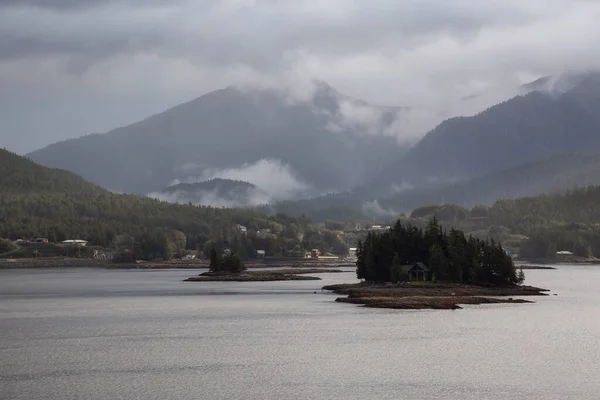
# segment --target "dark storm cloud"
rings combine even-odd
[[[446,1],[421,1],[417,2],[377,1],[359,6],[352,2],[331,1],[325,6],[310,7],[318,2],[258,1],[254,2],[234,1],[216,2],[186,1],[174,2],[110,0],[77,1],[69,0],[44,1],[40,0],[4,1],[4,9],[0,14],[0,58],[15,58],[40,55],[63,54],[103,58],[124,52],[153,51],[168,56],[184,56],[196,62],[219,65],[240,62],[268,69],[270,63],[278,63],[285,52],[297,48],[308,48],[318,53],[341,54],[389,45],[399,48],[415,46],[431,35],[446,34],[464,38],[472,35],[484,26],[499,24],[518,24],[534,18],[528,11],[499,6],[491,7],[471,2],[457,1],[450,7]]]
[[[575,0],[412,0],[224,0],[220,1],[196,0],[0,0],[0,122],[0,143],[23,152],[60,139],[108,129],[134,121],[175,104],[231,84],[291,86],[298,96],[307,96],[310,79],[323,79],[344,93],[376,103],[414,106],[411,122],[420,121],[411,128],[402,127],[399,134],[422,134],[434,121],[454,113],[458,99],[476,93],[493,93],[462,113],[472,112],[514,94],[513,89],[525,80],[573,69],[600,68],[600,59],[595,55],[600,45],[600,2]]]

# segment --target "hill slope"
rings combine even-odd
[[[124,239],[127,249],[134,248],[134,253],[140,258],[168,257],[176,243],[178,251],[186,247],[190,249],[209,249],[213,246],[222,246],[224,238],[230,241],[230,246],[243,255],[251,255],[256,248],[266,250],[269,255],[292,251],[298,246],[302,246],[301,234],[310,231],[308,219],[302,218],[291,218],[284,215],[270,216],[260,212],[246,209],[227,209],[188,205],[173,204],[141,196],[114,194],[101,189],[68,172],[42,167],[24,158],[5,151],[0,151],[0,236],[11,239],[45,237],[54,242],[75,238],[88,240],[90,244],[115,248]],[[312,235],[315,243],[325,249],[331,249],[335,243],[325,243],[322,235],[317,232]],[[256,237],[255,230],[270,228],[275,235],[268,237]],[[247,235],[241,235],[235,228],[238,223],[249,228]]]
[[[243,172],[262,162],[266,166],[258,173],[272,175],[275,179],[298,182],[299,187],[306,186],[316,191],[341,190],[357,185],[380,170],[384,159],[398,156],[401,149],[397,146],[395,138],[382,134],[402,115],[403,108],[375,106],[345,96],[323,83],[317,83],[313,95],[307,100],[296,100],[284,92],[263,90],[244,91],[231,87],[213,92],[131,125],[116,129],[105,134],[95,134],[54,144],[28,155],[35,161],[47,166],[63,168],[80,174],[86,179],[108,189],[122,192],[144,194],[162,189],[174,181],[201,181],[216,177],[224,177],[222,170]],[[242,179],[254,183],[252,179]]]
[[[79,176],[65,170],[43,167],[26,158],[17,155],[4,149],[0,149],[0,188],[4,194],[15,193],[62,193],[66,192],[75,193],[102,193],[104,190],[97,186],[86,181]]]
[[[424,205],[441,203],[454,204],[469,207],[480,204],[492,204],[499,199],[508,199],[554,192],[572,188],[600,184],[600,153],[586,154],[582,153],[559,154],[537,162],[528,163],[473,179],[432,189],[407,191],[398,195],[379,201],[382,207],[405,212]]]
[[[569,189],[591,185],[600,185],[600,152],[593,153],[568,153],[555,155],[540,161],[527,163],[479,177],[455,183],[430,187],[406,188],[395,195],[374,200],[368,193],[341,193],[312,199],[282,202],[275,205],[276,210],[293,215],[306,215],[315,220],[320,221],[331,219],[345,220],[350,219],[360,219],[365,216],[376,217],[392,216],[408,212],[419,207],[435,204],[455,204],[464,207],[471,207],[477,205],[490,205],[500,199],[509,199],[563,191]]]

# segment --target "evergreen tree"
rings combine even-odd
[[[520,268],[518,273],[516,283],[520,285],[521,283],[522,285],[525,280],[525,274],[522,268]]]
[[[431,273],[436,275],[437,279],[445,280],[449,278],[446,273],[447,261],[445,257],[441,246],[437,244],[431,246],[430,252],[430,256],[428,261],[428,265]]]
[[[216,272],[220,270],[220,260],[215,247],[212,247],[211,251],[210,252],[210,260],[209,271],[212,272]]]
[[[357,261],[356,262],[357,270],[356,268],[357,279],[362,280],[362,279],[366,279],[366,268],[363,245],[360,239],[359,239],[357,243],[356,252]]]
[[[389,281],[393,283],[404,281],[408,281],[409,278],[407,272],[404,271],[403,265],[397,252],[394,256],[390,270],[390,277]]]

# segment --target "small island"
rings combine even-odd
[[[306,276],[307,274],[326,273],[338,273],[344,271],[337,269],[311,268],[305,269],[282,269],[251,271],[244,271],[239,273],[223,272],[205,272],[199,275],[185,279],[185,281],[195,281],[240,282],[254,282],[277,281],[312,280],[321,280],[321,278],[312,276]]]
[[[307,274],[320,273],[335,273],[344,271],[337,269],[313,268],[292,268],[252,271],[247,271],[245,266],[238,255],[227,248],[219,255],[213,246],[210,255],[210,260],[209,271],[196,276],[187,278],[183,281],[203,282],[201,281],[224,282],[249,282],[282,281],[307,280],[322,280],[319,277],[307,276]]]
[[[403,226],[399,220],[391,229],[383,233],[369,233],[364,241],[357,244],[357,277],[363,281],[357,284],[330,285],[322,288],[348,297],[336,298],[336,301],[363,305],[367,307],[402,309],[458,309],[465,304],[528,303],[532,301],[514,298],[514,296],[544,296],[547,290],[523,285],[525,278],[522,268],[517,271],[509,255],[505,252],[500,244],[466,236],[462,231],[451,229],[448,233],[439,224],[434,217],[424,230],[410,225]]]

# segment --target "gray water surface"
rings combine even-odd
[[[355,281],[354,273],[321,274],[322,281],[249,283],[181,282],[194,271],[176,270],[102,270],[98,269],[0,270],[0,399],[460,399],[600,399],[600,267],[561,266],[556,270],[526,270],[528,284],[546,287],[559,295],[536,298],[536,304],[482,305],[455,311],[412,311],[372,309],[334,302],[336,295],[319,290],[325,284]]]

